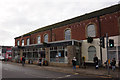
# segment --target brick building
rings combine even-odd
[[[87,63],[93,63],[93,58],[95,53],[101,61],[103,63],[106,61],[107,57],[106,48],[102,48],[100,45],[100,38],[106,34],[107,33],[108,33],[109,39],[114,39],[115,45],[113,48],[109,48],[109,55],[111,60],[114,56],[115,57],[117,61],[120,56],[119,47],[120,49],[120,40],[119,42],[120,35],[119,37],[120,31],[120,4],[119,4],[106,8],[90,13],[83,15],[67,20],[54,24],[46,26],[25,34],[21,36],[15,38],[15,46],[13,49],[13,60],[19,60],[23,55],[25,56],[27,60],[26,62],[29,62],[29,60],[32,60],[35,64],[39,57],[41,57],[45,59],[49,62],[50,65],[67,66],[69,66],[71,65],[71,61],[74,56],[76,56],[79,66],[81,63],[81,57],[85,56],[85,59]],[[92,37],[93,41],[90,43],[87,42],[88,37]]]

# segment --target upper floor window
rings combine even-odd
[[[22,40],[22,46],[24,46],[24,40]]]
[[[71,38],[71,31],[72,30],[68,29],[66,30],[65,31],[65,40],[70,40]]]
[[[37,43],[40,44],[41,43],[40,39],[41,40],[40,36],[38,36],[37,39]]]
[[[31,39],[27,38],[27,45],[30,45],[30,40]]]
[[[44,42],[48,42],[48,34],[45,34],[44,37]]]
[[[18,39],[17,44],[17,46],[21,45],[19,43],[20,41]]]
[[[96,32],[95,25],[91,24],[89,26],[88,24],[87,31],[87,37],[96,37]]]

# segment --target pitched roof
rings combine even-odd
[[[89,19],[93,18],[107,14],[113,13],[119,11],[120,9],[120,4],[116,4],[118,5],[114,5],[110,7],[109,7],[96,11],[82,15],[74,18],[70,19],[60,22],[50,25],[40,28],[25,34],[22,36],[26,36],[36,33],[48,30],[55,28],[64,26],[70,24],[77,22],[78,22]],[[21,36],[17,37],[14,39],[21,37]]]

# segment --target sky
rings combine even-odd
[[[82,15],[88,13],[105,8],[119,3],[117,2],[120,2],[120,0],[0,0],[0,46],[13,46],[15,45],[15,41],[14,38],[20,36],[24,34],[32,31],[42,27],[56,23],[69,19]]]

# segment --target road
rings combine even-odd
[[[59,79],[63,80],[65,78],[69,79],[78,78],[87,78],[85,79],[94,78],[99,78],[97,76],[91,75],[87,75],[75,73],[74,74],[72,73],[67,73],[59,71],[57,71],[47,70],[41,67],[36,66],[38,67],[33,66],[35,67],[25,66],[23,67],[21,64],[17,65],[19,64],[15,65],[17,64],[12,64],[2,63],[2,78],[43,78],[47,79],[54,78],[54,80],[56,79],[60,80]]]

